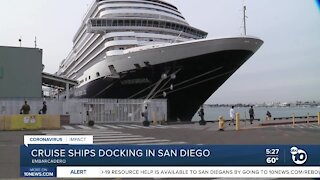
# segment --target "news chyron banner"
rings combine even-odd
[[[21,177],[27,177],[34,178],[38,177],[59,178],[294,178],[320,178],[320,146],[314,145],[306,146],[308,145],[93,145],[93,136],[25,136],[25,144],[20,147]]]

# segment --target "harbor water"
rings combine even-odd
[[[308,112],[310,116],[317,116],[317,113],[320,112],[320,107],[254,107],[255,117],[255,119],[265,120],[267,111],[271,112],[272,116],[272,118],[287,117],[292,117],[294,112],[296,117],[303,116],[307,116]],[[204,118],[209,121],[216,120],[218,120],[218,116],[222,116],[226,119],[230,119],[230,117],[229,113],[230,107],[216,107],[204,106],[205,117]],[[234,107],[235,111],[240,114],[241,119],[249,119],[249,112],[248,112],[250,107]],[[197,112],[191,121],[198,121],[201,119],[200,118]]]

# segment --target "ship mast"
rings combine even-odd
[[[35,46],[36,49],[37,47],[37,37],[35,35],[35,42],[34,40]]]
[[[246,20],[247,16],[246,15],[246,6],[244,3],[243,10],[243,16],[244,30],[244,34],[246,37],[247,33]]]

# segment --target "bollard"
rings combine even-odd
[[[293,113],[292,122],[293,120],[293,127],[295,127],[295,113]]]
[[[318,112],[318,124],[320,127],[320,112]]]
[[[150,126],[150,122],[146,120],[143,121],[143,126],[147,126],[146,127]]]
[[[236,130],[239,131],[240,129],[240,113],[236,113]]]
[[[94,121],[93,120],[89,120],[88,125],[89,126],[91,127],[94,126]]]
[[[154,126],[158,125],[158,121],[157,120],[153,120],[153,125],[156,125]]]
[[[223,116],[219,116],[219,131],[224,131],[224,120]]]
[[[310,114],[308,112],[307,114],[307,123],[309,126],[309,118]]]

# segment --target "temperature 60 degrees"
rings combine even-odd
[[[278,157],[267,157],[266,160],[267,164],[276,164],[279,159]]]

